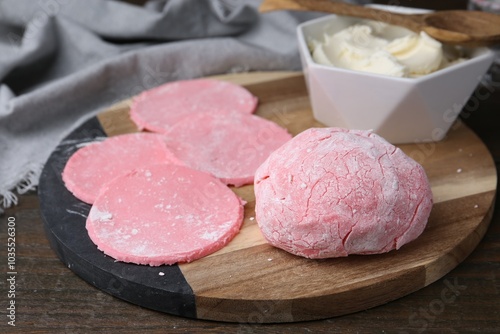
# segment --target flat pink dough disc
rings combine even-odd
[[[131,118],[139,128],[162,133],[166,131],[174,124],[181,120],[185,117],[197,112],[211,112],[226,111],[250,114],[255,111],[257,104],[257,98],[244,88],[238,85],[224,81],[211,79],[193,79],[168,83],[144,92],[134,98],[130,111]]]
[[[240,186],[253,183],[255,171],[270,153],[292,138],[286,130],[275,123],[258,116],[225,112],[216,113],[198,113],[189,118],[175,124],[167,135],[167,145],[177,157],[181,161],[187,166],[210,173],[228,185]]]
[[[189,262],[207,255],[223,247],[239,232],[243,218],[243,206],[241,200],[226,186],[209,174],[178,165],[164,164],[148,167],[117,178],[108,184],[95,201],[87,218],[86,227],[91,239],[101,251],[119,261],[156,266],[181,262]]]
[[[129,172],[136,168],[161,163],[170,163],[181,164],[167,147],[165,143],[165,137],[159,134],[143,133],[134,133],[106,138],[104,141],[91,143],[75,152],[67,162],[62,174],[62,178],[68,190],[73,193],[75,197],[87,203],[92,204],[97,196],[102,186],[116,177]]]
[[[257,170],[255,188],[257,222],[265,238],[273,245],[294,254],[310,258],[325,258],[346,256],[350,254],[375,254],[397,249],[418,237],[424,231],[432,206],[432,193],[424,169],[402,151],[370,131],[349,130],[334,128],[314,128],[303,132],[274,152]]]

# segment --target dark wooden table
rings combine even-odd
[[[464,332],[500,333],[500,213],[496,209],[489,229],[480,244],[466,260],[444,277],[427,287],[391,303],[350,315],[319,321],[284,324],[251,324],[223,323],[188,319],[152,311],[125,302],[100,291],[84,281],[63,265],[50,247],[45,235],[39,212],[39,202],[35,192],[20,197],[19,205],[6,211],[0,219],[0,257],[4,274],[1,280],[1,310],[0,332],[81,333],[96,331],[115,333],[137,332],[190,333],[348,333],[368,332],[411,333],[433,332],[446,333]],[[496,82],[495,88],[490,95],[463,112],[462,118],[484,141],[493,154],[498,170],[500,158],[500,81]],[[16,276],[15,295],[16,309],[15,328],[7,325],[9,282],[7,262],[7,224],[14,217],[16,225]],[[448,291],[455,291],[449,296]]]

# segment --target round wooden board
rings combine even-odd
[[[459,121],[455,123],[445,140],[440,142],[399,145],[405,152],[423,165],[431,182],[435,203],[426,230],[418,239],[396,251],[381,255],[359,256],[322,260],[311,260],[295,256],[270,246],[261,235],[255,220],[253,186],[237,188],[233,190],[246,201],[244,223],[240,232],[226,247],[215,253],[192,263],[170,266],[150,267],[117,262],[98,251],[86,234],[85,221],[90,206],[77,200],[64,187],[60,174],[68,158],[81,144],[105,135],[110,136],[137,131],[128,114],[128,100],[110,108],[75,131],[60,144],[47,163],[41,177],[39,190],[42,217],[49,240],[63,262],[78,275],[101,290],[138,305],[178,315],[194,318],[247,323],[290,322],[325,318],[363,310],[397,299],[424,287],[442,277],[467,257],[480,241],[486,231],[491,219],[497,182],[495,165],[486,147],[473,132]],[[285,127],[294,135],[310,127],[321,125],[312,118],[306,87],[301,73],[273,73],[232,74],[217,78],[242,84],[259,98],[260,103],[257,114],[272,120]]]

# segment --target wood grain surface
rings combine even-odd
[[[319,0],[263,0],[260,5],[259,10],[263,13],[276,10],[315,11],[378,21],[406,28],[417,33],[423,31],[433,38],[442,43],[473,47],[482,46],[496,46],[500,41],[500,16],[495,14],[481,11],[460,10],[434,11],[427,13],[411,14],[407,13],[401,14],[394,10],[389,16],[386,9],[382,9],[367,7],[359,4],[345,3],[341,1]],[[395,2],[392,6],[397,6],[400,4]]]
[[[464,261],[438,281],[395,301],[363,311],[324,320],[276,324],[264,324],[243,322],[229,323],[183,318],[147,309],[123,301],[99,290],[78,277],[61,262],[50,247],[44,231],[39,209],[39,199],[35,191],[20,196],[18,205],[8,209],[0,219],[0,236],[4,245],[7,232],[7,218],[16,218],[17,265],[16,305],[17,319],[16,328],[6,325],[4,309],[0,326],[0,333],[87,333],[91,332],[142,333],[264,333],[268,334],[287,333],[476,333],[498,333],[500,326],[500,210],[495,210],[490,227],[478,246]],[[461,117],[483,140],[495,158],[496,164],[500,169],[500,92],[497,79],[494,93],[486,98],[476,99],[462,113]],[[434,9],[466,9],[467,0],[448,0],[439,2],[427,0],[401,0],[398,5]],[[0,285],[2,307],[6,307],[8,288],[3,278]],[[7,259],[7,247],[0,247],[0,258]],[[500,206],[500,200],[496,198],[496,208]],[[373,1],[387,5],[388,1]]]
[[[247,203],[245,207],[245,220],[242,230],[230,244],[215,254],[189,264],[181,264],[180,268],[195,294],[197,318],[241,322],[285,322],[318,319],[360,311],[394,300],[424,287],[442,277],[462,261],[477,245],[486,231],[492,215],[497,182],[495,165],[489,151],[474,133],[459,120],[443,142],[399,145],[405,152],[423,165],[431,182],[435,203],[427,228],[420,238],[396,252],[372,256],[351,256],[347,258],[324,260],[309,260],[294,256],[269,246],[261,235],[254,218],[255,199],[252,185],[234,189]],[[255,73],[218,77],[243,85],[259,98],[258,115],[272,120],[286,128],[294,135],[310,127],[321,125],[312,118],[307,92],[302,73],[278,73],[272,74]],[[99,119],[108,136],[138,131],[128,117],[128,100],[100,114]]]
[[[14,217],[16,221],[17,263],[18,273],[16,291],[17,319],[16,328],[9,327],[5,321],[0,322],[0,332],[47,333],[85,333],[98,331],[128,333],[147,332],[176,333],[382,333],[449,333],[466,332],[497,333],[500,326],[498,314],[500,310],[500,215],[496,209],[489,229],[479,245],[464,261],[438,281],[395,301],[363,311],[324,320],[276,324],[259,324],[259,314],[248,314],[256,320],[251,323],[244,320],[235,324],[184,318],[147,309],[125,302],[99,290],[78,277],[61,262],[50,247],[44,232],[39,210],[39,199],[35,192],[22,195],[18,205],[7,210],[0,220],[0,236],[5,237],[7,230],[7,218]],[[465,122],[479,134],[495,157],[499,167],[500,157],[500,138],[498,134],[500,95],[496,94],[481,102],[477,108],[462,115]],[[7,288],[5,280],[1,280],[2,302],[6,305]],[[423,147],[420,152],[432,154],[434,150]],[[6,247],[1,247],[0,256],[6,258]]]

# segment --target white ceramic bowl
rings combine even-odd
[[[333,33],[365,20],[342,16],[330,15],[298,25],[297,32],[300,53],[314,116],[317,120],[326,125],[354,129],[372,130],[393,144],[438,141],[444,137],[493,61],[494,53],[487,48],[477,48],[466,50],[467,60],[429,74],[416,78],[401,78],[355,71],[318,64],[312,58],[308,44],[313,40],[320,41],[325,32]],[[405,12],[413,12],[406,7]]]

